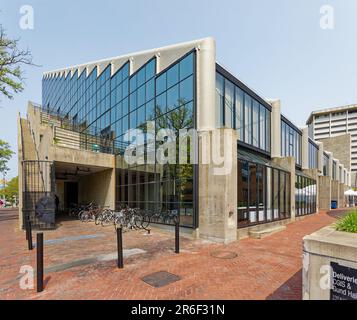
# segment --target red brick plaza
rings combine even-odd
[[[124,269],[116,269],[116,234],[114,228],[97,226],[92,223],[82,223],[78,221],[62,221],[60,227],[54,231],[45,232],[45,290],[41,293],[36,293],[36,288],[25,290],[20,288],[20,267],[26,265],[36,267],[36,250],[28,251],[24,233],[18,230],[17,212],[0,211],[0,299],[207,299],[211,300],[230,299],[301,299],[302,237],[334,222],[335,218],[325,212],[310,216],[287,226],[286,230],[261,240],[247,239],[227,245],[221,245],[199,240],[193,240],[187,235],[181,236],[181,253],[177,255],[174,251],[174,234],[169,231],[153,228],[150,235],[143,231],[136,231],[123,234],[124,250]],[[180,277],[180,280],[159,288],[152,287],[140,278],[159,271],[166,271]]]

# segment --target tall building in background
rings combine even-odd
[[[306,124],[309,126],[309,134],[312,139],[323,142],[326,147],[343,163],[345,167],[351,170],[351,181],[353,186],[357,187],[357,109],[357,105],[349,105],[347,106],[325,109],[312,112]]]

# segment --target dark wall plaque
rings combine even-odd
[[[330,300],[357,300],[357,270],[349,267],[343,266],[337,263],[331,262],[332,273],[331,276],[331,281]]]

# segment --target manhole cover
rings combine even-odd
[[[146,276],[140,279],[142,280],[148,284],[152,286],[157,288],[165,286],[177,281],[179,281],[181,278],[178,276],[165,271],[161,271],[159,272],[153,273]]]
[[[237,258],[238,255],[234,252],[228,251],[215,251],[211,253],[211,256],[216,258],[223,259],[233,259]]]

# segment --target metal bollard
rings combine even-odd
[[[26,218],[25,221],[24,225],[25,227],[26,241],[28,241],[28,237],[29,239],[28,234],[28,221]]]
[[[32,231],[32,228],[31,223],[32,222],[28,221],[27,230],[28,250],[33,250]]]
[[[176,222],[175,225],[175,253],[178,254],[179,254],[180,249],[179,246],[179,222]]]
[[[36,244],[37,252],[37,292],[42,292],[43,290],[43,270],[44,272],[43,263],[43,233],[37,233],[37,240]]]
[[[122,269],[124,268],[123,259],[123,249],[122,232],[122,228],[120,227],[121,228],[117,228],[117,245],[118,257],[117,264],[118,268]]]

